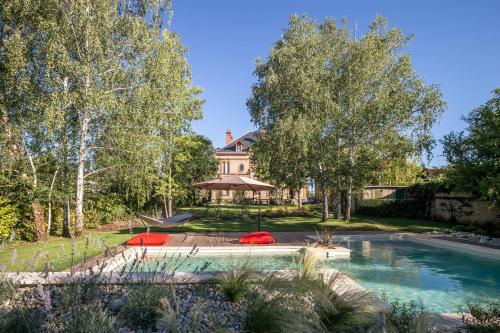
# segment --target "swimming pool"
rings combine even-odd
[[[429,311],[439,313],[457,312],[459,305],[465,305],[466,301],[480,301],[484,296],[495,297],[500,297],[500,261],[466,253],[405,240],[386,240],[368,241],[367,240],[342,243],[351,250],[351,261],[330,261],[327,265],[337,268],[347,273],[365,287],[379,295],[386,295],[390,299],[397,298],[404,301],[422,301]]]
[[[500,261],[453,250],[415,242],[408,240],[361,240],[341,242],[341,245],[352,250],[350,260],[322,260],[319,265],[323,268],[333,268],[341,270],[365,287],[380,296],[385,295],[389,300],[396,299],[403,301],[421,301],[430,312],[440,313],[457,312],[459,305],[465,305],[465,301],[480,301],[484,296],[500,297]],[[257,270],[276,270],[289,269],[294,266],[294,255],[274,255],[232,256],[203,256],[195,255],[188,260],[176,262],[176,272],[192,272],[198,268],[205,266],[205,271],[223,271],[242,262],[250,260],[250,264]],[[139,271],[157,270],[158,262],[153,260],[140,263]],[[165,257],[165,261],[171,260]]]

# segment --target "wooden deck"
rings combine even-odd
[[[219,233],[172,233],[170,240],[163,246],[174,247],[190,247],[194,246],[201,247],[212,247],[235,246],[245,246],[238,243],[239,238],[247,233],[244,232],[221,232]],[[315,234],[310,232],[273,232],[272,234],[276,242],[268,245],[274,246],[279,245],[307,245],[305,235]]]

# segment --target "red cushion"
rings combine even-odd
[[[268,244],[273,243],[275,242],[272,236],[269,232],[254,232],[245,235],[240,238],[239,243],[242,244]]]
[[[136,246],[157,246],[165,244],[170,238],[170,235],[166,234],[152,233],[142,233],[133,237],[127,241],[127,245]]]

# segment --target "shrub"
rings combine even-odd
[[[402,303],[397,300],[390,303],[392,307],[391,312],[387,314],[386,321],[388,328],[388,332],[401,333],[421,333],[429,331],[429,315],[423,304],[418,304],[413,301],[406,303]]]
[[[64,318],[62,326],[63,326],[62,332],[69,333],[105,333],[114,331],[115,318],[107,313],[99,301],[95,301],[84,305],[74,307],[69,311],[69,315]]]
[[[460,309],[462,320],[469,330],[470,332],[477,333],[487,333],[500,332],[500,298],[495,300],[487,300],[482,304],[468,302],[466,305],[466,309]]]
[[[333,273],[326,277],[324,276],[320,279],[316,279],[310,286],[310,290],[315,311],[321,326],[325,332],[356,332],[365,331],[373,325],[374,321],[373,313],[370,308],[370,303],[374,301],[373,297],[369,293],[362,291],[347,291],[339,295],[335,290],[337,284],[341,283],[340,279],[341,275],[337,273]]]
[[[4,274],[0,268],[0,306],[1,308],[2,303],[11,299],[11,297],[15,294],[16,290],[16,286],[14,282],[7,278],[1,275]]]
[[[157,328],[162,328],[166,331],[170,333],[178,333],[179,310],[180,308],[179,299],[176,295],[174,289],[172,289],[172,295],[171,300],[164,298],[160,299],[160,305],[158,312],[161,316],[157,324]],[[201,322],[201,316],[205,309],[205,304],[201,302],[196,302],[190,309],[187,315],[187,321],[190,323],[189,332],[197,332]]]
[[[105,197],[94,198],[87,203],[85,207],[85,223],[88,228],[94,228],[102,224],[107,224],[111,223],[115,220],[124,218],[129,216],[126,206],[122,204],[120,200],[114,195],[110,195]]]
[[[128,300],[120,312],[119,317],[132,326],[145,329],[154,327],[161,315],[158,310],[161,306],[160,300],[163,298],[167,298],[171,296],[171,292],[168,288],[149,283],[140,284],[131,289],[128,295]]]
[[[0,332],[18,333],[33,333],[42,331],[43,319],[43,315],[40,310],[28,307],[20,306],[16,306],[10,309],[0,309]]]
[[[283,283],[272,274],[264,279],[261,283],[254,285],[246,295],[246,300],[245,319],[243,327],[243,332],[254,333],[279,332],[301,332],[310,331],[311,322],[303,302],[297,297],[289,293],[289,290],[283,287]]]
[[[422,201],[413,199],[404,200],[382,199],[364,199],[360,201],[358,211],[359,214],[373,217],[386,218],[424,218],[426,209],[425,205]]]
[[[77,305],[84,304],[89,304],[96,301],[102,293],[101,292],[102,285],[97,283],[91,278],[81,278],[62,284],[60,288],[61,298],[61,302],[64,307],[69,307],[75,304]]]
[[[228,268],[228,270],[224,272],[219,274],[216,278],[216,283],[220,286],[222,291],[229,301],[234,302],[238,302],[241,298],[248,290],[250,282],[251,272],[251,266],[248,260],[236,265],[234,261],[232,261]]]
[[[18,223],[20,218],[20,213],[17,207],[11,203],[8,199],[0,196],[0,242],[2,241],[9,240],[13,234]]]
[[[310,251],[306,250],[301,250],[293,259],[294,264],[292,271],[292,276],[295,281],[300,281],[305,282],[314,281],[318,279],[319,275],[318,268],[318,259],[315,254]]]

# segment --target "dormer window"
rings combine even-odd
[[[240,151],[242,150],[242,146],[241,142],[238,141],[236,144],[236,151]]]

